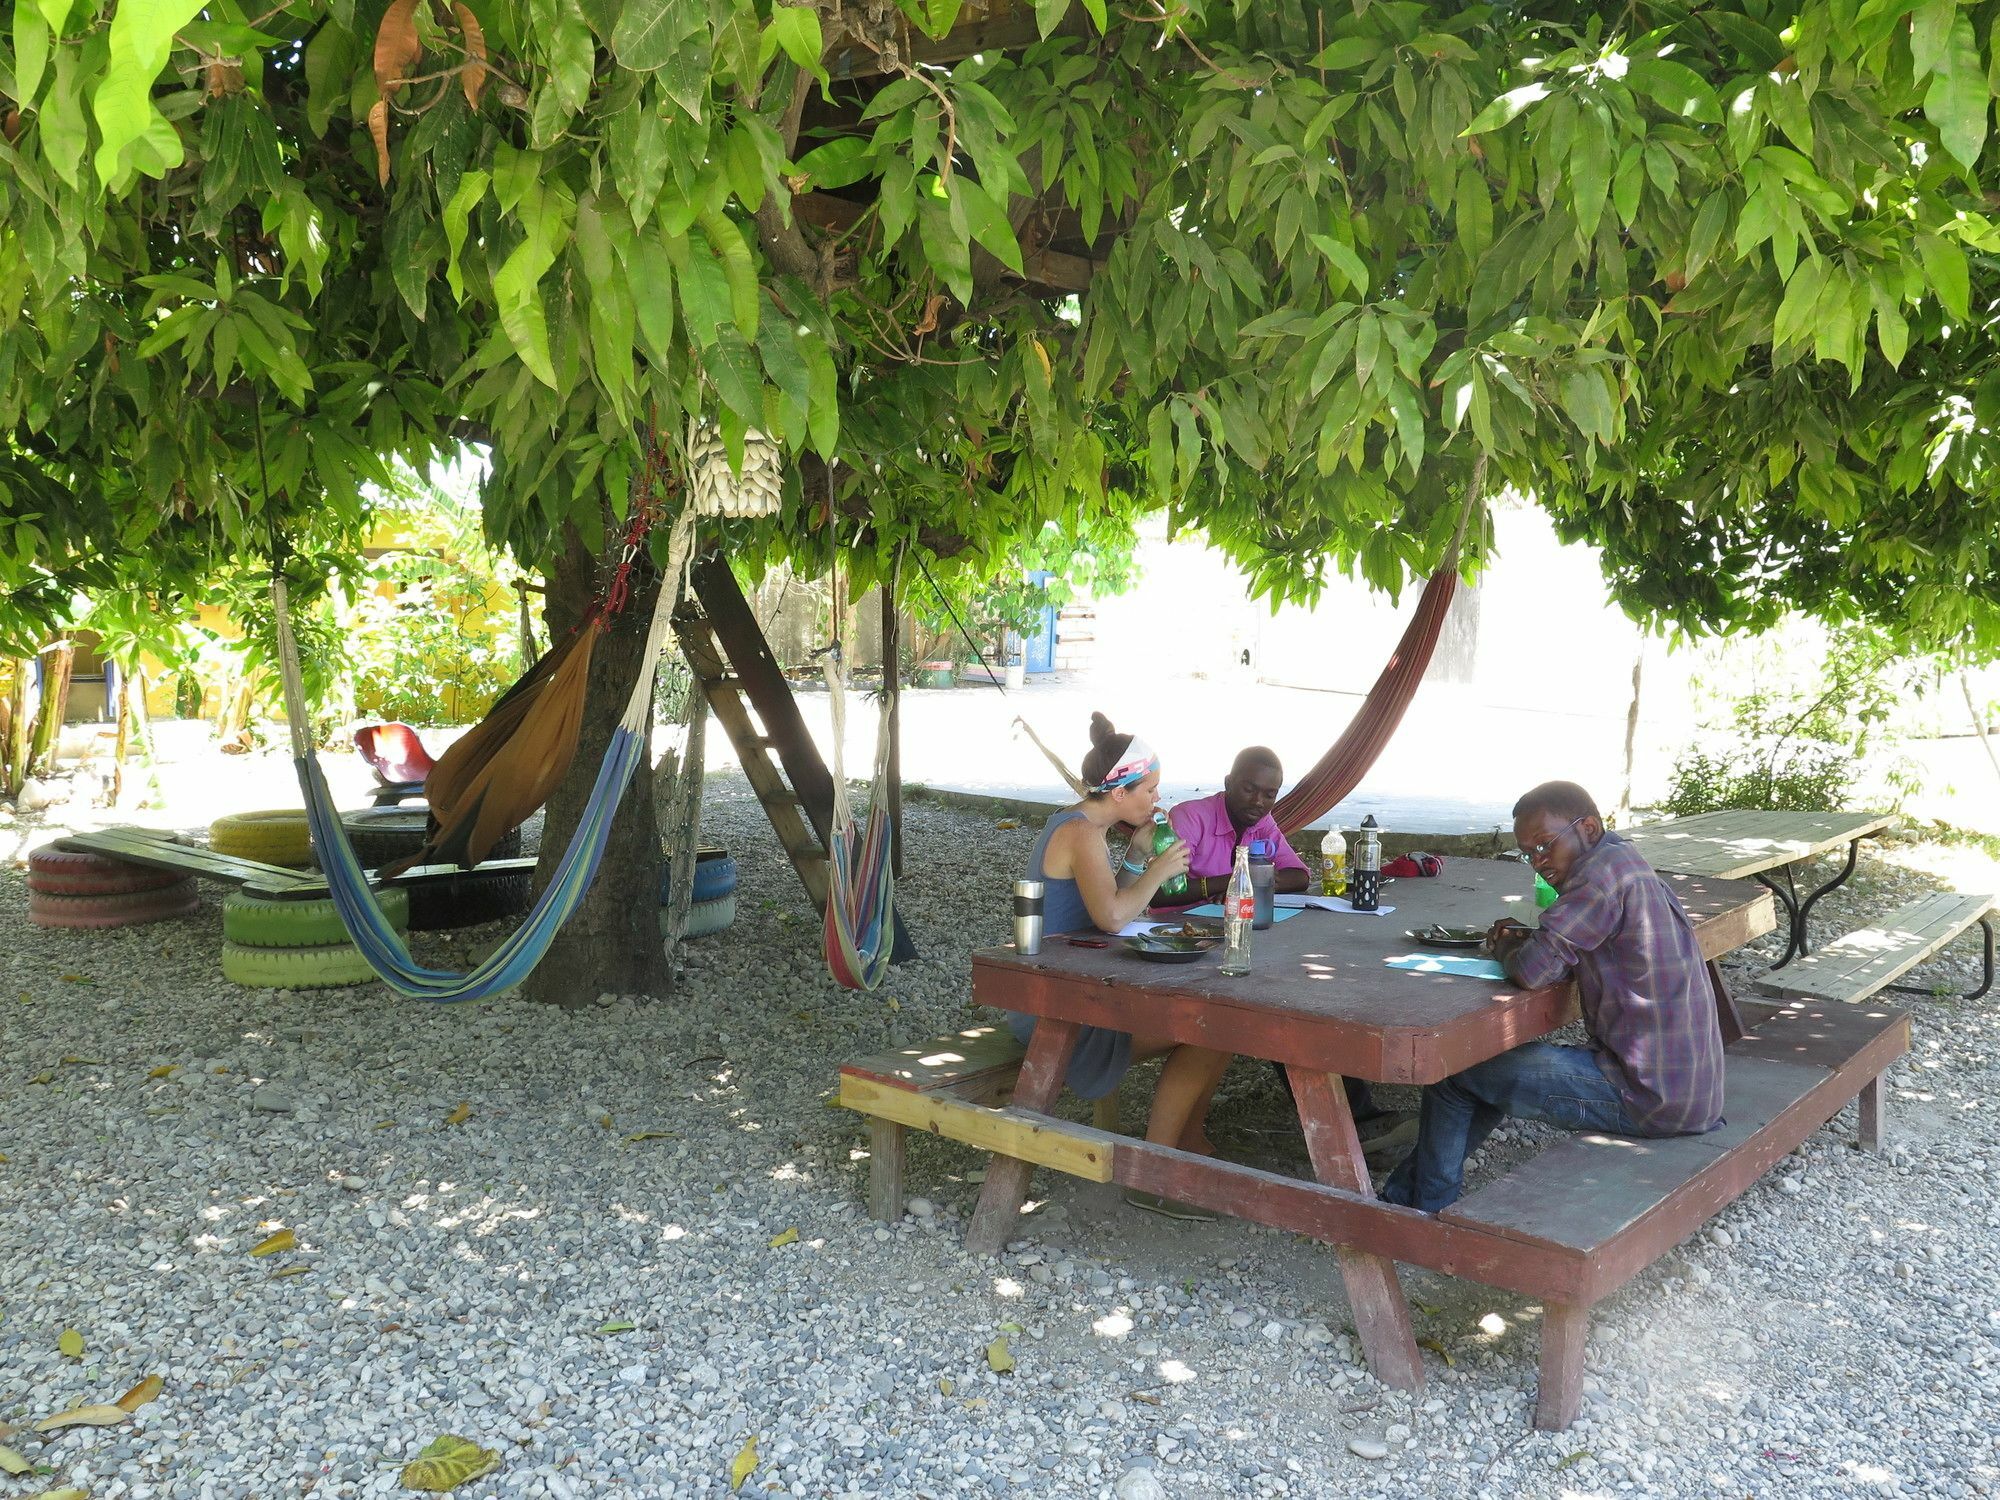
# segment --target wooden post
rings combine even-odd
[[[967,1232],[966,1249],[973,1254],[996,1254],[1013,1235],[1032,1174],[1031,1162],[996,1153],[988,1160],[986,1181]],[[1013,1093],[1013,1106],[1041,1113],[1048,1112],[1061,1092],[1069,1062],[1082,1028],[1078,1023],[1045,1016],[1038,1019]]]
[[[882,1222],[895,1223],[904,1215],[905,1126],[879,1117],[870,1117],[869,1122],[870,1170],[869,1204],[871,1216]]]
[[[28,774],[52,768],[57,751],[68,698],[74,654],[74,645],[65,638],[48,643],[40,653],[44,663],[39,703],[26,762]]]
[[[1580,1411],[1584,1360],[1589,1314],[1588,1305],[1554,1302],[1546,1303],[1543,1324],[1535,1428],[1546,1431],[1559,1431],[1568,1428]]]
[[[883,690],[887,695],[888,734],[890,738],[886,787],[875,789],[875,795],[885,797],[890,821],[892,872],[898,878],[902,878],[904,867],[900,759],[900,668],[898,596],[901,556],[899,551],[881,591],[881,629],[884,683]]]
[[[1863,1086],[1857,1098],[1858,1120],[1858,1144],[1862,1150],[1879,1153],[1882,1147],[1885,1107],[1886,1102],[1883,1075],[1877,1074]]]

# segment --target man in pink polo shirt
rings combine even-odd
[[[1177,804],[1168,815],[1173,830],[1190,846],[1188,904],[1217,898],[1225,893],[1237,847],[1267,840],[1272,845],[1276,892],[1303,892],[1308,886],[1308,868],[1293,849],[1271,815],[1283,782],[1281,765],[1273,750],[1256,745],[1239,752],[1218,794]]]

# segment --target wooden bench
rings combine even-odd
[[[868,1117],[870,1140],[870,1212],[878,1221],[897,1222],[904,1214],[905,1128],[913,1126],[942,1134],[946,1114],[963,1117],[963,1112],[939,1107],[943,1098],[983,1107],[1007,1103],[1026,1051],[1005,1026],[977,1026],[931,1038],[927,1042],[842,1065],[838,1103]],[[983,1149],[1005,1151],[1098,1180],[1108,1180],[1108,1162],[1104,1175],[1053,1136],[995,1116],[984,1130],[991,1138],[971,1142]],[[1094,1102],[1093,1128],[1115,1133],[1119,1123],[1117,1092]],[[966,1139],[963,1127],[948,1132],[956,1139]]]
[[[122,828],[64,836],[61,844],[147,867],[181,871],[202,878],[240,886],[250,895],[271,899],[324,899],[329,895],[324,876],[266,863],[219,854],[211,850],[178,842],[171,834],[144,829]],[[468,871],[456,865],[428,865],[410,868],[388,883],[401,887],[447,883],[475,874],[482,878],[532,873],[538,863],[535,856],[487,861]]]
[[[1939,892],[1918,899],[1870,926],[1846,934],[1817,952],[1800,957],[1783,971],[1775,971],[1757,981],[1760,992],[1781,998],[1857,1003],[1885,989],[1911,993],[1931,993],[1922,988],[1892,983],[1978,923],[1984,932],[1984,977],[1981,986],[1963,997],[1976,1000],[1992,989],[1995,959],[1994,896]]]
[[[1536,1426],[1557,1431],[1572,1422],[1580,1407],[1585,1344],[1590,1308],[1699,1229],[1854,1099],[1859,1101],[1859,1144],[1879,1150],[1883,1120],[1882,1072],[1910,1046],[1907,1016],[1889,1008],[1805,999],[1784,1006],[1739,1002],[1748,1033],[1726,1047],[1725,1124],[1707,1135],[1647,1139],[1584,1133],[1563,1141],[1498,1179],[1479,1186],[1438,1215],[1440,1222],[1516,1241],[1522,1250],[1516,1265],[1457,1268],[1457,1274],[1539,1296],[1545,1302]]]

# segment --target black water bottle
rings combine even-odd
[[[1362,821],[1349,877],[1349,897],[1351,905],[1355,911],[1372,912],[1378,909],[1381,874],[1381,856],[1380,829],[1372,813]]]

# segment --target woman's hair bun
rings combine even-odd
[[[1090,724],[1090,738],[1093,746],[1101,747],[1120,737],[1110,720],[1100,712],[1094,712]]]

